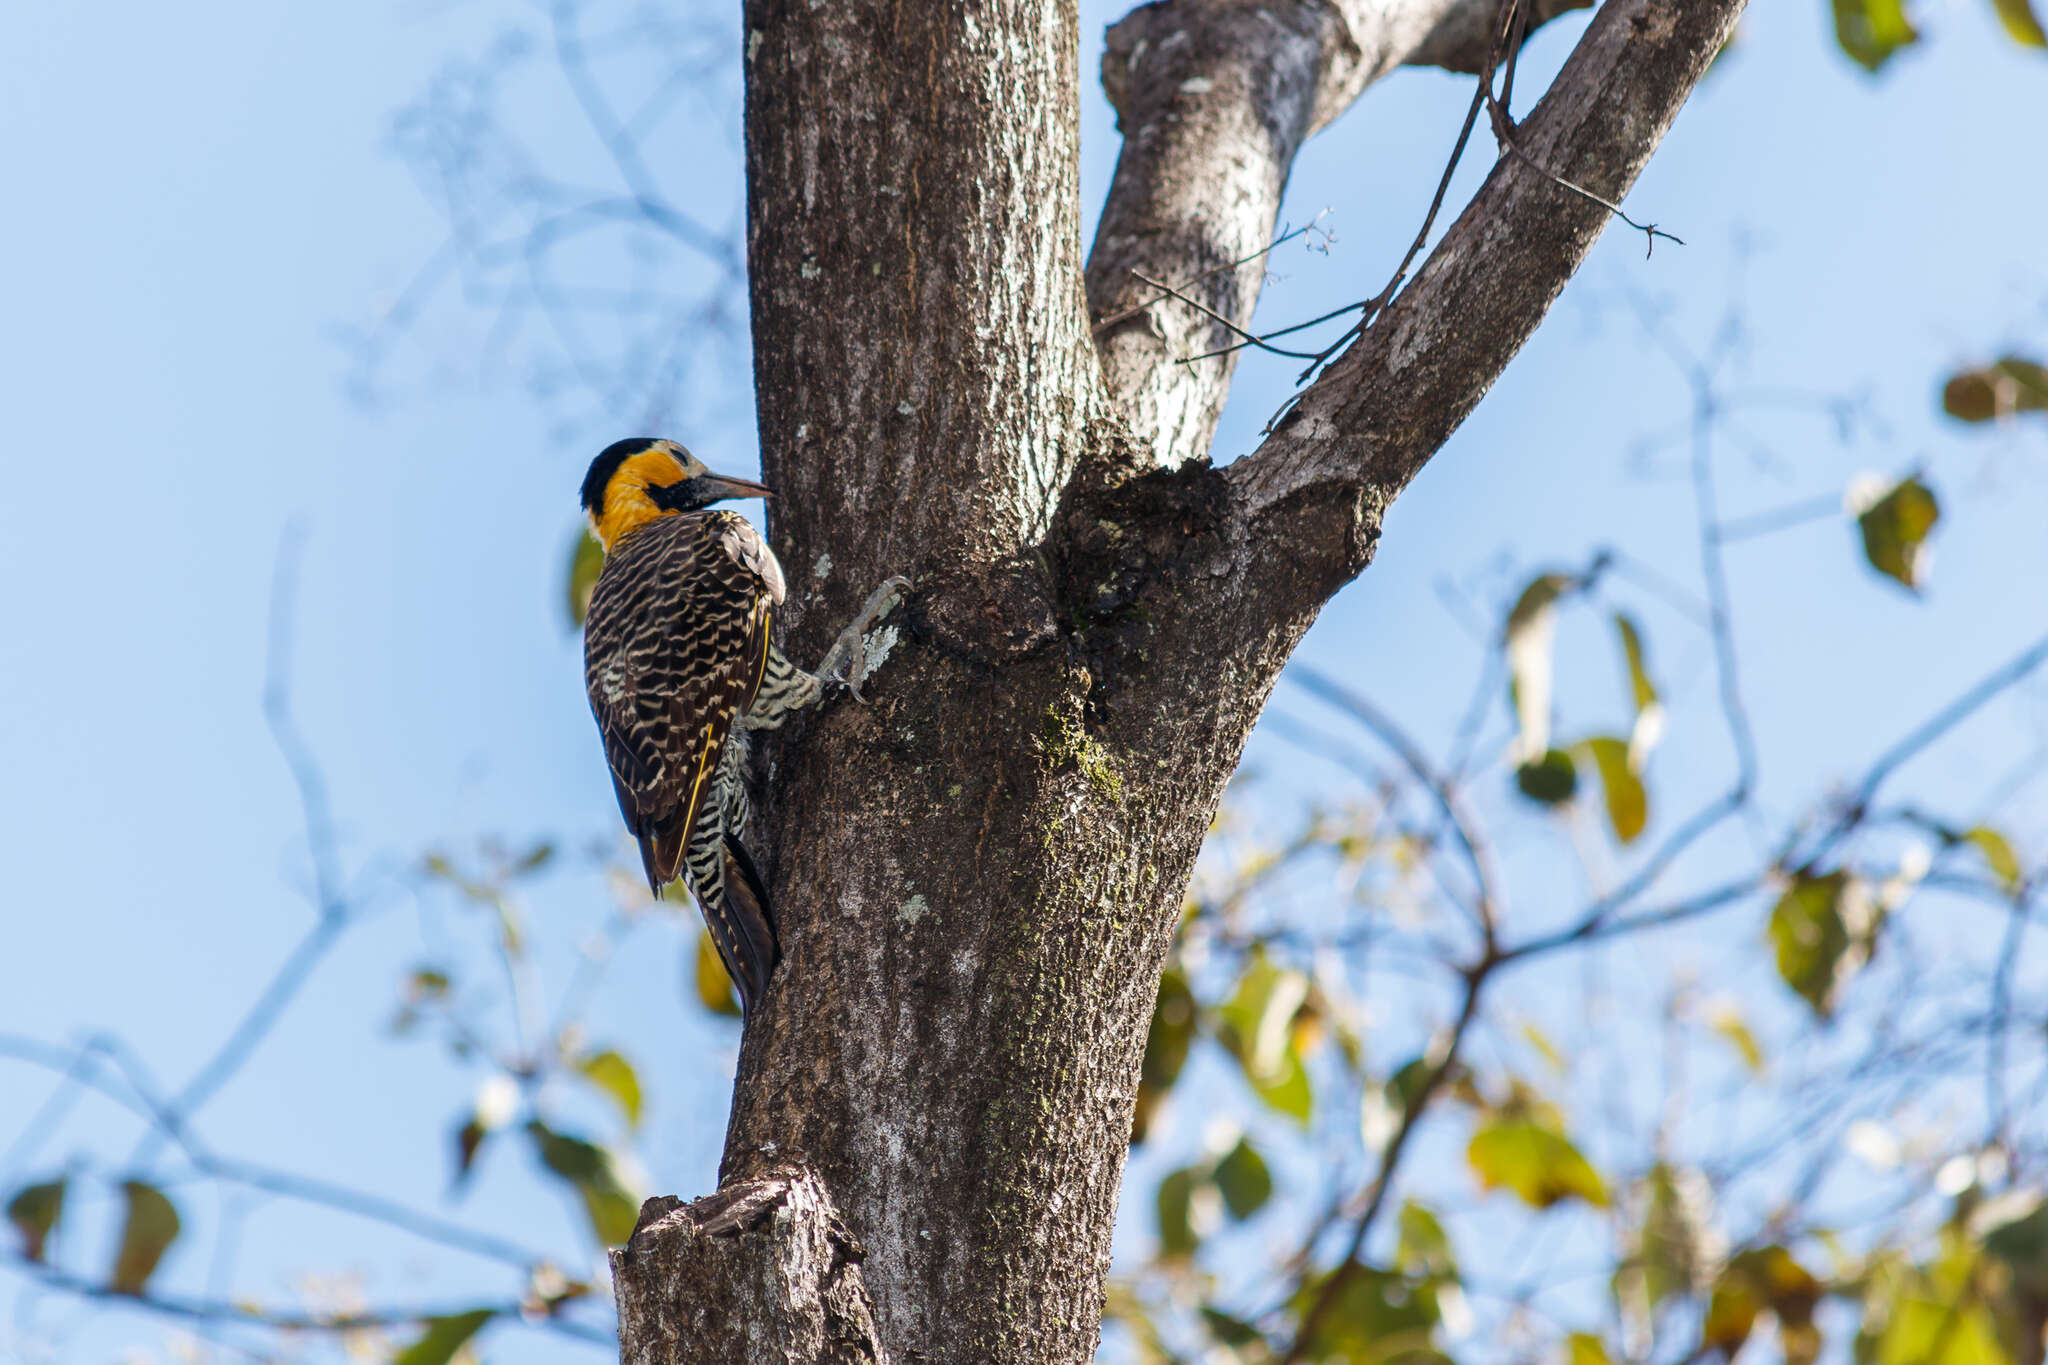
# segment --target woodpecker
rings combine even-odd
[[[749,731],[776,728],[798,710],[817,703],[834,682],[857,698],[866,669],[862,635],[897,603],[909,580],[892,577],[873,593],[814,674],[794,666],[772,643],[773,618],[787,595],[782,567],[755,527],[733,511],[706,509],[722,500],[773,495],[758,482],[713,474],[677,442],[637,437],[614,443],[595,458],[581,487],[581,504],[607,557],[590,599],[584,630],[586,683],[622,814],[639,846],[648,883],[655,895],[680,876],[686,879],[745,1011],[761,998],[778,957],[774,915],[761,877],[742,840],[749,812],[745,770]]]

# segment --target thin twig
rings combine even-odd
[[[1296,1334],[1279,1365],[1296,1365],[1313,1346],[1317,1331],[1343,1289],[1360,1266],[1364,1245],[1392,1187],[1393,1177],[1409,1141],[1429,1103],[1456,1065],[1466,1036],[1477,1017],[1480,996],[1489,975],[1499,963],[1487,956],[1467,972],[1462,1007],[1440,1061],[1426,1076],[1404,1108],[1401,1121],[1382,1152],[1376,1177],[1361,1213],[1355,1218],[1345,1256],[1316,1290],[1307,1310],[1301,1315]]]
[[[1476,913],[1486,952],[1490,954],[1495,946],[1498,879],[1468,821],[1458,807],[1457,796],[1448,778],[1441,774],[1397,723],[1368,699],[1305,664],[1297,662],[1285,674],[1305,690],[1354,717],[1391,750],[1433,797],[1468,863],[1477,887]]]
[[[422,1323],[429,1319],[480,1310],[517,1321],[524,1307],[517,1302],[458,1305],[407,1305],[343,1313],[297,1312],[264,1308],[243,1302],[150,1293],[129,1295],[49,1264],[12,1254],[0,1256],[0,1265],[47,1288],[94,1301],[128,1304],[138,1309],[168,1317],[194,1321],[244,1324],[282,1331],[336,1333]],[[615,1347],[615,1334],[589,1325],[551,1316],[543,1320],[546,1326],[564,1336],[595,1345]]]
[[[317,918],[228,1037],[169,1103],[169,1110],[182,1118],[197,1112],[240,1069],[270,1032],[352,919],[353,908],[344,895],[332,812],[323,775],[296,723],[292,707],[292,642],[299,560],[305,540],[303,523],[294,521],[281,536],[273,573],[263,711],[274,742],[290,773],[298,795],[313,873]],[[144,1135],[130,1162],[144,1166],[154,1155],[164,1129],[157,1126]]]
[[[1170,286],[1152,279],[1134,269],[1130,273],[1142,283],[1163,291],[1166,296],[1187,304],[1223,326],[1239,337],[1242,345],[1253,346],[1276,355],[1293,358],[1312,359],[1312,353],[1291,351],[1271,346],[1210,306]]]
[[[1213,266],[1181,283],[1177,288],[1184,290],[1222,273],[1238,269],[1270,253],[1282,245],[1313,230],[1317,222],[1330,211],[1326,209],[1304,226],[1286,231],[1265,246],[1241,258]],[[1100,335],[1111,328],[1144,312],[1173,295],[1162,293],[1140,303],[1128,306],[1096,322],[1091,329],[1093,335]]]

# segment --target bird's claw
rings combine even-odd
[[[867,655],[863,640],[866,633],[895,607],[912,585],[909,579],[899,575],[887,579],[871,593],[857,617],[838,636],[828,657],[824,676],[845,686],[855,701],[865,703],[861,688],[868,670]]]

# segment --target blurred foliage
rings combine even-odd
[[[1107,1287],[1108,1360],[1153,1362],[1466,1362],[2042,1365],[2048,1286],[2048,978],[2026,932],[2041,884],[2039,851],[1996,799],[1950,817],[1899,791],[1896,768],[1949,731],[1946,709],[1906,736],[1867,735],[1875,766],[1837,791],[1764,797],[1743,690],[1769,685],[1744,669],[1722,559],[1748,534],[1714,510],[1712,454],[1692,469],[1703,573],[1592,548],[1582,567],[1520,566],[1487,583],[1474,705],[1435,755],[1380,714],[1333,695],[1295,743],[1356,781],[1246,774],[1219,815],[1163,972],[1136,1086],[1127,1200],[1140,1233]],[[561,838],[491,839],[426,852],[400,880],[452,924],[372,1008],[393,1045],[438,1049],[461,1079],[419,1160],[449,1174],[447,1202],[463,1213],[485,1166],[532,1178],[564,1200],[583,1244],[540,1252],[324,1182],[232,1164],[189,1137],[181,1097],[160,1095],[103,1039],[43,1059],[51,1071],[128,1109],[169,1149],[7,1170],[8,1266],[51,1291],[129,1300],[235,1331],[226,1350],[276,1360],[323,1349],[405,1365],[446,1365],[525,1325],[612,1351],[603,1287],[559,1270],[629,1238],[648,1182],[635,1158],[666,1090],[633,1059],[646,1037],[589,1037],[584,1019],[613,952],[637,934],[675,951],[679,1005],[737,1042],[738,1001],[685,896],[653,900],[605,812],[590,851]],[[493,1262],[509,1289],[496,1300],[375,1314],[347,1297],[281,1306],[161,1298],[160,1267],[195,1257],[186,1182],[339,1210]],[[394,139],[491,250],[454,272],[468,291],[559,322],[554,225],[611,197],[578,205],[494,141],[492,82],[524,55],[507,49],[400,117]],[[685,389],[670,353],[682,335],[743,366],[743,257],[734,243],[691,244],[688,205],[637,186],[603,222],[635,236],[633,289],[577,292],[618,334],[600,412],[667,411]],[[1947,481],[1925,467],[1823,488],[1771,532],[1815,535],[1901,612],[1923,611]],[[1941,411],[1989,434],[2038,431],[2048,383],[2036,346],[1941,379]],[[551,993],[535,973],[530,892],[556,876],[610,907],[608,926]],[[1875,73],[1920,41],[1932,7],[1898,0],[1834,0],[1833,31],[1846,57]],[[738,68],[730,40],[648,22],[616,34],[619,51],[667,56],[662,91],[712,92]],[[1833,677],[1787,683],[1817,712],[1913,666],[1914,632],[1903,626]],[[580,626],[604,553],[579,525],[547,609]],[[1707,451],[1740,408],[1695,356],[1693,441]],[[659,253],[697,251],[711,264],[681,297],[647,308]],[[1970,2],[2023,49],[2048,46],[2029,0]],[[586,61],[569,4],[550,12],[564,69]],[[1706,768],[1733,771],[1724,795],[1699,802]],[[1853,408],[1816,402],[1852,441]],[[338,934],[357,907],[338,901],[320,908]],[[1275,734],[1300,699],[1282,685]],[[1708,753],[1700,734],[1720,728],[1729,753]]]
[[[1947,380],[1942,393],[1942,408],[1951,418],[1970,424],[1990,423],[2024,414],[2048,412],[2048,368],[2031,359],[2010,355],[1980,368],[1960,371]]]
[[[1832,0],[1835,37],[1843,52],[1867,71],[1878,72],[1899,52],[1921,41],[1923,35],[1910,18],[1908,0]],[[2011,41],[2025,49],[2048,49],[2048,37],[2031,0],[1989,0],[1985,8]]]

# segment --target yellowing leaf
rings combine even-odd
[[[1523,1037],[1555,1071],[1562,1073],[1568,1069],[1568,1063],[1563,1055],[1544,1031],[1532,1022],[1524,1022],[1520,1030]]]
[[[581,628],[587,613],[589,600],[605,560],[604,549],[584,526],[579,526],[565,570],[564,605],[571,628]]]
[[[1876,1365],[2012,1365],[2011,1358],[1999,1341],[1996,1327],[1982,1304],[1912,1298],[1893,1303],[1875,1354]]]
[[[1604,1343],[1598,1336],[1587,1333],[1572,1333],[1566,1343],[1565,1365],[1612,1365],[1612,1358],[1606,1350]]]
[[[1725,1278],[1713,1289],[1702,1327],[1702,1348],[1720,1352],[1724,1360],[1732,1360],[1747,1341],[1761,1309],[1757,1297],[1745,1279]]]
[[[1577,1197],[1602,1208],[1609,1202],[1606,1187],[1595,1169],[1568,1139],[1552,1129],[1524,1120],[1508,1120],[1481,1129],[1468,1144],[1467,1160],[1485,1189],[1507,1188],[1536,1208],[1548,1208],[1566,1198]]]
[[[1761,1075],[1766,1067],[1765,1059],[1757,1040],[1740,1013],[1731,1007],[1725,1007],[1715,1012],[1710,1021],[1710,1027],[1735,1050],[1751,1073]]]
[[[1631,762],[1629,745],[1616,737],[1603,736],[1587,739],[1574,747],[1574,752],[1588,758],[1600,776],[1610,828],[1619,842],[1627,846],[1642,834],[1647,822],[1647,793]]]
[[[1858,521],[1866,557],[1871,566],[1909,589],[1918,591],[1925,574],[1927,559],[1926,539],[1939,519],[1939,504],[1931,488],[1916,476],[1900,481],[1859,514]]]
[[[699,1001],[713,1014],[739,1017],[742,1011],[723,963],[707,930],[700,929],[694,957],[694,984]]]
[[[164,1254],[180,1233],[181,1224],[178,1213],[169,1199],[155,1187],[139,1181],[127,1181],[122,1185],[126,1206],[126,1214],[114,1265],[109,1278],[109,1287],[115,1294],[140,1295]]]
[[[1629,741],[1631,770],[1639,771],[1647,755],[1661,736],[1664,716],[1662,703],[1647,670],[1645,649],[1639,629],[1627,614],[1616,612],[1613,619],[1621,643],[1635,717]]]
[[[617,1051],[607,1049],[575,1061],[575,1069],[594,1085],[611,1097],[621,1110],[629,1128],[637,1129],[641,1119],[643,1097],[637,1074],[628,1060]]]
[[[1842,913],[1842,901],[1848,886],[1848,875],[1839,871],[1822,876],[1802,874],[1777,902],[1769,919],[1769,935],[1775,947],[1777,966],[1782,980],[1810,1004],[1816,1015],[1829,1017],[1842,966],[1852,940]]]
[[[2044,31],[2041,20],[2036,16],[2028,0],[1992,0],[1994,9],[2010,37],[2021,45],[2036,48],[2048,48],[2048,31]]]
[[[7,1205],[6,1216],[22,1237],[22,1254],[27,1260],[39,1262],[45,1259],[48,1239],[61,1216],[67,1183],[61,1178],[55,1181],[30,1185],[19,1190]]]
[[[1702,1348],[1719,1351],[1731,1360],[1751,1334],[1761,1313],[1768,1309],[1779,1321],[1781,1348],[1788,1362],[1811,1361],[1821,1342],[1812,1322],[1813,1311],[1824,1287],[1784,1247],[1773,1245],[1742,1252],[1728,1262],[1715,1286],[1702,1329]]]
[[[2016,893],[2024,888],[2024,873],[2019,859],[2004,836],[1990,827],[1978,826],[1964,833],[1961,838],[1977,848],[1989,868],[2007,891]]]
[[[464,1313],[426,1319],[422,1335],[393,1358],[392,1365],[446,1365],[495,1314],[490,1310],[482,1309]]]

